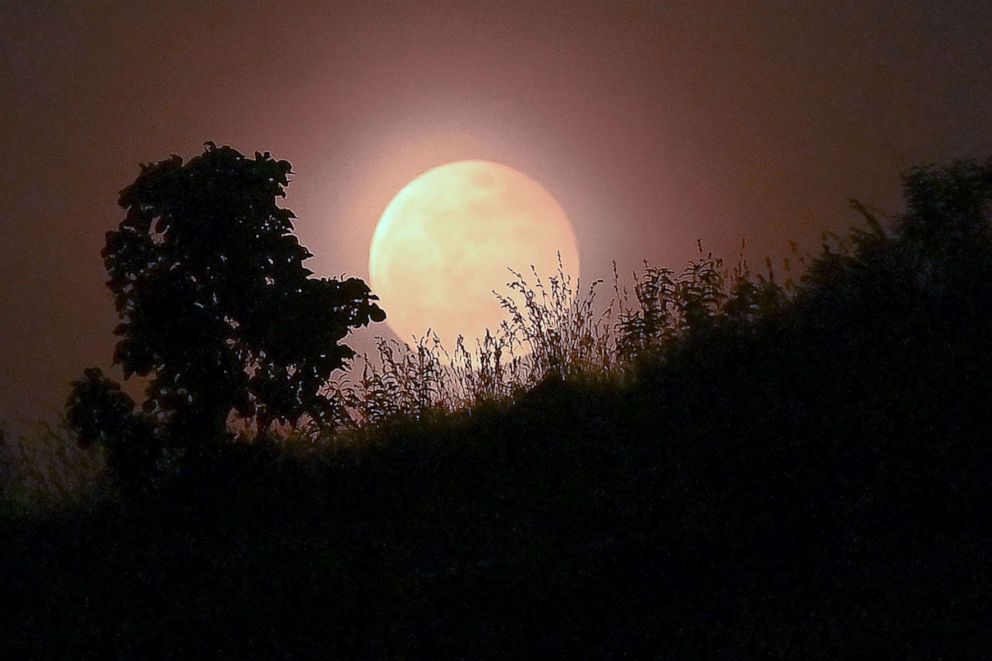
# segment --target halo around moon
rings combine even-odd
[[[554,197],[537,182],[504,164],[475,160],[449,163],[429,170],[408,183],[385,208],[372,238],[369,260],[371,285],[387,314],[387,323],[404,342],[422,336],[431,329],[447,348],[453,347],[458,336],[463,336],[470,347],[489,330],[495,331],[507,316],[493,293],[510,294],[506,286],[513,277],[508,269],[528,274],[533,266],[544,280],[557,273],[559,253],[564,272],[575,284],[579,273],[579,252],[571,223]]]

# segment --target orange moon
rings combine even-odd
[[[471,349],[488,328],[494,332],[507,316],[492,293],[510,294],[506,286],[513,277],[508,269],[529,274],[532,265],[545,282],[557,272],[559,252],[564,269],[575,287],[579,272],[579,251],[571,223],[554,197],[537,182],[504,164],[475,160],[449,163],[424,172],[402,188],[385,209],[374,232],[370,248],[369,263],[371,285],[387,315],[387,324],[404,341],[422,337],[429,329],[436,333],[445,347],[451,349],[460,335]]]

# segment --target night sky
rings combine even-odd
[[[0,247],[0,418],[54,418],[70,383],[88,365],[110,366],[116,320],[99,253],[106,233],[121,220],[116,194],[138,174],[138,163],[198,154],[206,140],[289,159],[297,172],[285,204],[299,214],[298,233],[316,257],[307,264],[320,275],[367,277],[368,244],[382,208],[405,183],[430,167],[458,159],[487,159],[507,164],[538,180],[553,193],[575,224],[585,279],[608,276],[613,258],[626,273],[644,260],[679,268],[696,252],[696,243],[733,260],[743,239],[753,260],[787,254],[789,240],[816,250],[823,230],[841,230],[857,219],[846,207],[851,197],[893,212],[900,210],[900,172],[916,164],[992,155],[992,2],[978,1],[810,2],[354,2],[348,3],[0,2]]]

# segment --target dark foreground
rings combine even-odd
[[[786,657],[987,658],[992,652],[992,536],[989,531],[992,466],[992,231],[989,226],[992,166],[932,174],[910,187],[910,210],[892,234],[862,234],[852,255],[820,257],[795,298],[700,323],[687,337],[644,362],[628,384],[547,381],[515,404],[385,430],[367,446],[301,457],[265,445],[234,447],[148,497],[107,500],[84,512],[5,521],[0,550],[0,584],[6,609],[0,646],[20,657],[122,658],[213,657],[503,658],[514,655],[614,658]]]

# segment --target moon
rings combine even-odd
[[[564,273],[576,284],[579,272],[579,250],[570,220],[554,197],[535,180],[506,165],[480,160],[447,163],[422,173],[400,190],[384,210],[372,237],[369,256],[369,270],[372,287],[387,315],[387,324],[404,341],[421,338],[429,330],[435,332],[445,348],[453,348],[458,337],[463,336],[469,349],[490,330],[495,334],[501,322],[509,317],[492,292],[510,294],[506,286],[513,277],[508,269],[529,274],[532,265],[544,281],[557,273],[560,253]]]

